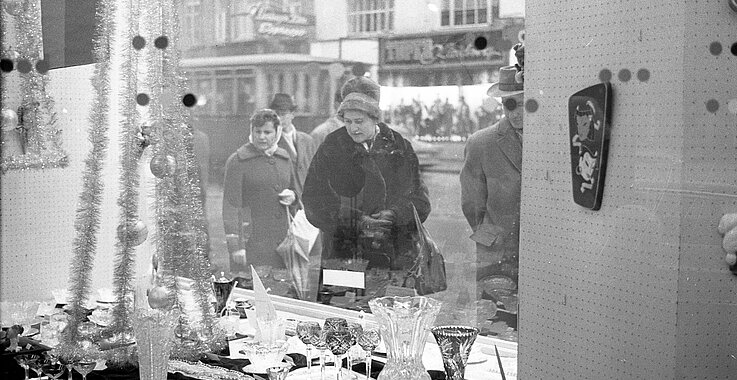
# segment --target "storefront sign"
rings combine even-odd
[[[260,35],[272,37],[277,36],[292,38],[307,37],[310,27],[314,27],[314,21],[311,17],[294,13],[278,12],[266,7],[258,6],[253,9],[251,13],[255,22],[256,33]]]
[[[460,34],[420,37],[382,39],[380,43],[381,65],[415,64],[428,65],[450,63],[483,62],[490,63],[502,63],[504,55],[501,48],[502,43],[500,34],[483,33],[471,38],[466,34]],[[486,39],[486,46],[480,50],[475,43],[478,36]]]

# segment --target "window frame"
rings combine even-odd
[[[370,35],[394,31],[394,0],[348,0],[347,9],[348,35]]]
[[[441,5],[440,14],[440,28],[462,28],[483,25],[487,25],[491,24],[493,17],[492,11],[493,5],[491,0],[443,0]],[[469,10],[468,5],[469,1],[475,2],[475,8]],[[472,22],[468,22],[469,17],[473,19]],[[480,7],[485,4],[485,8]],[[486,13],[482,13],[483,9]],[[483,19],[485,21],[479,21]]]

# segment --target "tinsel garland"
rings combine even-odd
[[[181,97],[184,93],[184,81],[179,70],[180,56],[178,49],[178,38],[179,34],[178,13],[179,2],[175,0],[162,0],[159,8],[148,7],[148,25],[155,26],[161,25],[161,29],[154,28],[147,33],[151,40],[163,35],[169,41],[166,49],[150,49],[147,58],[151,90],[149,107],[154,120],[161,120],[160,128],[155,134],[154,157],[173,157],[176,167],[173,175],[166,175],[156,180],[157,254],[161,261],[160,266],[174,275],[164,281],[180,310],[185,311],[183,301],[177,298],[180,293],[175,277],[180,276],[194,280],[193,292],[199,308],[200,319],[182,312],[177,331],[178,342],[173,346],[172,357],[191,360],[199,357],[202,352],[212,350],[224,340],[215,337],[219,332],[213,330],[214,314],[210,301],[211,287],[211,276],[207,254],[208,239],[199,183],[199,169],[193,154],[192,130],[185,120],[186,111],[181,102]],[[192,322],[199,319],[199,323]]]
[[[119,95],[121,119],[120,124],[120,192],[117,203],[120,209],[120,221],[117,229],[116,246],[116,259],[113,274],[113,289],[117,302],[112,311],[112,322],[107,331],[114,339],[125,340],[132,336],[133,305],[130,296],[134,291],[135,269],[135,247],[140,243],[138,234],[142,232],[134,229],[139,220],[138,207],[140,181],[138,168],[140,148],[137,136],[139,129],[139,119],[134,95],[137,90],[138,53],[133,51],[130,41],[138,34],[139,4],[138,0],[129,0],[128,33],[123,34],[123,43],[118,44],[121,48],[120,83],[122,84]],[[133,364],[130,346],[124,346],[108,351],[107,357],[109,365],[120,367]]]
[[[65,167],[68,163],[68,158],[61,145],[61,131],[56,127],[57,117],[54,107],[54,100],[48,93],[49,77],[48,73],[40,73],[34,69],[27,73],[16,73],[20,76],[19,90],[22,95],[19,116],[23,118],[23,124],[19,124],[26,136],[25,154],[10,155],[3,157],[0,168],[3,172],[14,169]],[[23,0],[23,10],[15,18],[17,53],[18,59],[16,64],[21,60],[26,60],[33,65],[41,60],[43,47],[40,0]],[[2,89],[3,94],[7,94],[5,84]],[[9,16],[6,12],[2,12],[4,18]],[[7,25],[7,19],[3,19],[2,24]]]
[[[108,122],[110,91],[110,71],[111,65],[108,53],[111,47],[112,37],[115,28],[114,17],[116,6],[115,0],[100,0],[96,12],[96,27],[94,39],[94,51],[96,62],[91,82],[94,92],[89,118],[90,128],[88,137],[92,147],[85,160],[85,167],[83,173],[83,186],[78,205],[75,223],[75,237],[73,243],[74,255],[71,262],[69,287],[71,316],[63,338],[63,347],[74,347],[78,339],[77,325],[87,316],[83,305],[89,294],[90,280],[100,221],[100,209],[103,186],[101,173],[108,143]]]

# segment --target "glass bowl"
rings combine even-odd
[[[266,373],[268,368],[279,365],[286,354],[289,344],[284,340],[279,340],[272,344],[265,344],[258,342],[248,342],[244,343],[240,352],[246,356],[252,364],[243,368],[244,372],[257,373]]]

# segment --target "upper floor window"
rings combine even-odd
[[[393,30],[394,26],[394,0],[348,0],[348,7],[349,27],[351,33],[367,33]]]
[[[181,17],[181,44],[183,49],[191,48],[201,42],[200,39],[200,34],[202,27],[200,20],[201,20],[200,0],[189,0],[184,3],[183,11]]]
[[[480,24],[485,24],[490,22],[490,11],[489,0],[443,0],[441,12],[441,26],[456,26]]]

